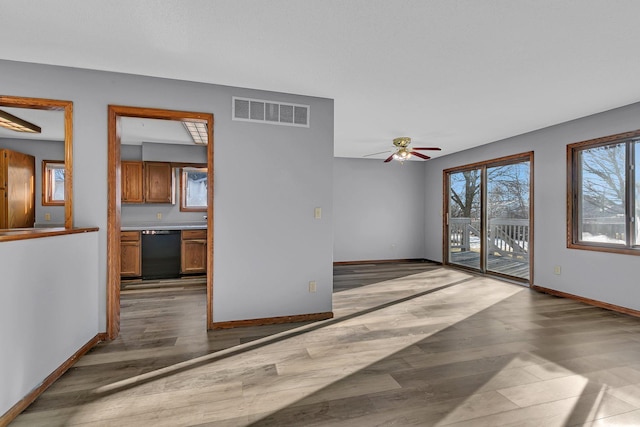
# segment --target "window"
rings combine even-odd
[[[64,206],[65,200],[64,188],[65,186],[65,165],[63,161],[42,160],[42,206]]]
[[[207,211],[207,169],[194,167],[182,167],[180,177],[180,190],[181,194],[180,211]]]
[[[635,254],[640,255],[640,235],[638,224],[640,217],[640,178],[638,168],[640,164],[640,131],[626,133],[567,145],[568,179],[568,247],[573,248]]]

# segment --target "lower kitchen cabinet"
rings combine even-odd
[[[202,230],[182,230],[181,241],[181,273],[185,274],[200,273],[205,273],[207,269],[207,229]]]
[[[140,231],[121,231],[121,240],[120,244],[121,250],[121,277],[137,277],[141,276],[141,248]]]

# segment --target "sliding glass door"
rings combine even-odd
[[[446,263],[485,272],[530,281],[531,277],[531,257],[532,239],[531,214],[532,210],[531,195],[531,165],[533,158],[532,152],[521,155],[513,156],[451,169],[444,171],[445,185],[445,225],[446,253]]]
[[[487,167],[487,195],[486,199],[487,231],[486,271],[494,272],[529,280],[530,204],[530,162],[526,161],[521,162],[499,166]]]
[[[449,208],[448,212],[449,238],[448,250],[450,263],[456,264],[480,270],[481,248],[481,197],[482,169],[470,169],[449,174],[448,180],[449,186]]]

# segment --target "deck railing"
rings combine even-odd
[[[487,248],[490,254],[517,258],[528,263],[528,249],[530,237],[529,219],[503,219],[499,218],[489,220],[487,238]],[[449,221],[449,244],[451,249],[457,249],[462,252],[474,250],[479,251],[480,245],[480,221],[472,218],[451,218]]]

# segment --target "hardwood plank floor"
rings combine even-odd
[[[520,286],[425,262],[391,264],[338,266],[334,270],[334,319],[304,324],[274,325],[205,332],[205,288],[196,284],[151,288],[127,286],[122,293],[122,334],[117,340],[97,345],[11,424],[18,426],[314,426],[573,426],[640,425],[640,319],[536,292]]]

